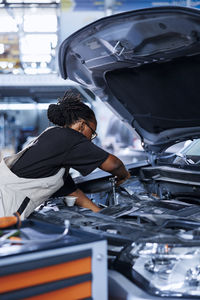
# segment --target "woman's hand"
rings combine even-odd
[[[78,206],[90,209],[94,212],[96,212],[100,211],[100,208],[89,199],[80,189],[77,189],[77,190],[70,194],[69,196],[76,196],[77,198],[75,204]]]
[[[116,179],[116,185],[118,186],[125,182],[125,181],[131,177],[131,175],[127,170],[127,176],[126,177],[122,179],[117,179],[116,177],[117,181]]]

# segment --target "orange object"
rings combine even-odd
[[[17,218],[16,216],[13,216],[9,217],[1,217],[0,220],[0,228],[4,228],[9,227],[16,224],[17,222]]]
[[[0,293],[4,293],[6,292],[24,288],[55,281],[60,280],[91,273],[91,257],[87,257],[85,258],[79,259],[72,261],[59,264],[51,266],[41,268],[29,271],[8,275],[0,277]]]
[[[25,298],[23,299],[26,300],[53,300],[57,299],[62,300],[73,300],[89,298],[91,297],[92,293],[91,294],[92,286],[91,281],[87,281],[79,284],[73,285],[75,286],[68,287],[61,289],[36,296]]]
[[[1,217],[0,218],[0,227],[1,229],[13,226],[14,225],[15,225],[19,228],[21,224],[20,216],[18,212],[16,212],[13,216]]]
[[[17,241],[21,241],[22,239],[19,237],[12,236],[8,238],[10,239],[9,240]]]

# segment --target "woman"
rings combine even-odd
[[[97,167],[114,175],[117,179],[117,184],[120,184],[130,176],[123,163],[114,155],[108,153],[91,142],[96,136],[96,130],[97,122],[93,111],[87,105],[80,101],[80,96],[69,91],[65,93],[64,97],[55,104],[50,104],[47,112],[48,118],[55,126],[47,128],[36,140],[22,151],[12,156],[2,159],[0,166],[1,179],[0,186],[0,216],[9,216],[16,212],[20,214],[22,220],[31,214],[35,208],[52,196],[70,195],[77,196],[76,205],[91,209],[95,212],[99,211],[99,207],[94,204],[82,191],[77,188],[69,174],[69,170],[71,167],[77,170],[84,176],[89,174]]]

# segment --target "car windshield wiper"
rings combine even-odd
[[[196,162],[196,163],[190,158],[188,158],[186,154],[180,153],[181,154],[177,154],[177,157],[181,158],[187,165],[195,165],[199,163],[200,161]]]

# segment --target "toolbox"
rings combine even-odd
[[[107,299],[107,242],[102,236],[89,233],[76,229],[65,226],[58,226],[43,222],[32,220],[24,220],[19,230],[12,229],[1,231],[0,244],[0,300],[29,299],[49,299],[69,300],[72,299],[89,299],[102,300]],[[9,234],[13,238],[8,238]]]

